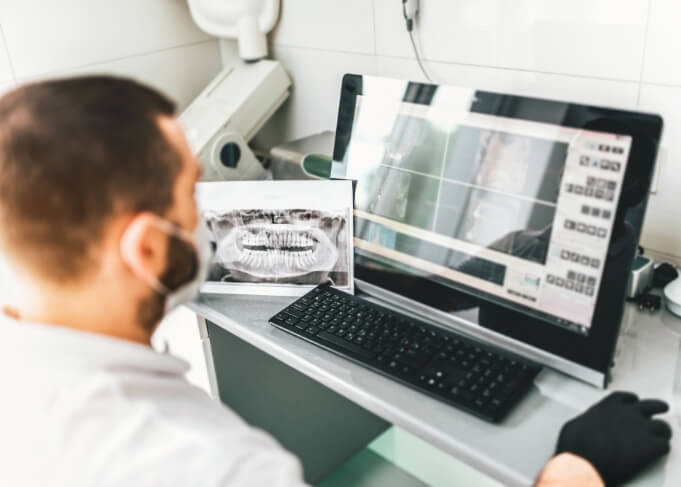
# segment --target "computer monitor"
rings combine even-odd
[[[343,78],[334,153],[333,176],[356,180],[355,203],[355,272],[359,288],[419,312],[444,326],[450,326],[521,353],[597,385],[605,386],[617,341],[629,271],[637,246],[662,127],[660,116],[454,87],[351,74]]]

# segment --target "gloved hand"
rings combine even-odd
[[[657,400],[639,400],[635,394],[624,392],[614,392],[579,416],[564,424],[559,437],[556,453],[572,453],[589,461],[599,473],[607,487],[620,485],[650,464],[668,453],[670,449],[671,428],[665,421],[651,419],[653,415],[663,413],[669,409],[665,402]]]

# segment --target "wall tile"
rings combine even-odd
[[[630,109],[636,109],[638,90],[638,83],[632,82],[603,80],[563,75],[546,74],[533,72],[462,65],[434,62],[425,62],[425,68],[435,83],[452,84],[498,92],[606,106]],[[425,80],[416,61],[397,58],[379,56],[377,62],[379,75],[421,81]]]
[[[93,74],[112,74],[132,77],[153,86],[167,94],[177,102],[180,110],[187,106],[219,72],[221,68],[220,55],[217,39],[205,42],[104,63],[97,64],[77,69],[51,73],[50,76]]]
[[[292,78],[293,86],[291,97],[267,124],[256,138],[255,143],[258,147],[269,148],[284,141],[288,141],[327,130],[335,130],[342,75],[346,73],[357,73],[376,74],[375,56],[276,46],[274,50],[274,58],[279,60]]]
[[[368,0],[345,0],[341,2],[336,0],[284,0],[282,4],[280,21],[271,38],[274,44],[290,46],[324,49],[370,54],[374,54],[374,27],[372,1]]]
[[[510,2],[505,0],[430,0],[422,3],[416,35],[421,45],[423,56],[429,60],[511,68],[627,80],[638,80],[640,75],[648,0],[575,0],[568,2],[548,2],[544,0],[518,0]],[[406,31],[399,2],[392,0],[375,0],[377,54],[412,58],[413,54]]]
[[[639,109],[661,114],[664,119],[665,126],[661,146],[661,156],[658,160],[658,185],[656,194],[651,195],[649,202],[642,240],[642,245],[656,251],[675,256],[681,261],[681,202],[679,198],[679,183],[681,179],[681,140],[678,136],[681,131],[681,87],[666,87],[644,84],[641,88]]]
[[[644,81],[670,84],[681,85],[681,36],[679,32],[679,21],[681,17],[681,3],[676,0],[650,0],[650,6],[649,23],[646,46],[643,77]]]
[[[6,45],[4,41],[4,36],[0,36],[0,83],[14,80],[11,63],[7,53]],[[0,29],[4,29],[4,26],[0,25]]]
[[[651,195],[644,225],[640,244],[648,251],[654,254],[661,254],[678,264],[681,263],[681,214],[673,208],[660,204],[655,195]]]
[[[24,0],[20,2],[11,0],[0,0],[0,17],[11,57],[18,79],[90,64],[212,39],[196,27],[192,20],[185,0],[119,0],[114,2],[97,0],[64,0],[58,1]]]

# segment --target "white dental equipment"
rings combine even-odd
[[[291,81],[279,62],[264,59],[267,54],[266,34],[275,26],[279,12],[279,0],[189,0],[190,11],[197,25],[207,32],[218,37],[238,39],[241,60],[224,68],[180,116],[180,122],[184,126],[189,143],[203,165],[203,180],[263,179],[266,171],[247,144],[288,97]]]

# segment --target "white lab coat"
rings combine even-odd
[[[214,401],[183,378],[189,366],[185,362],[142,345],[61,327],[19,322],[0,315],[0,485],[4,487],[91,487],[179,486],[206,487],[231,486],[283,487],[304,485],[299,461],[279,446],[269,435],[250,427],[232,411]]]

